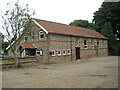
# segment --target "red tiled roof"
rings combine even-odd
[[[55,33],[67,35],[80,36],[87,37],[96,38],[109,39],[105,37],[99,33],[94,30],[92,30],[84,28],[72,26],[58,23],[49,21],[42,20],[38,19],[33,19],[38,23],[44,28],[49,32],[47,33]]]
[[[24,48],[29,48],[34,49],[32,48],[37,48],[34,44],[24,43],[23,43],[20,45]]]

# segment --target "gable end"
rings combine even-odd
[[[48,33],[48,31],[42,26],[33,19],[32,19],[35,24],[39,27],[45,32],[46,32],[47,35]]]

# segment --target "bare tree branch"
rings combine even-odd
[[[14,44],[11,42],[14,42],[20,37],[21,33],[27,30],[27,26],[26,28],[28,22],[31,20],[32,16],[33,14],[34,16],[34,12],[32,13],[30,13],[30,8],[29,10],[28,5],[27,3],[24,8],[23,5],[21,6],[20,7],[19,0],[16,0],[16,2],[14,3],[7,3],[8,9],[2,17],[3,21],[3,26],[2,26],[3,28],[6,32],[5,38],[8,40],[9,44],[11,43]],[[17,58],[16,55],[15,51],[17,47],[18,46],[14,45],[11,47],[11,51],[15,60],[16,60],[16,65],[18,65],[18,63],[19,63]]]

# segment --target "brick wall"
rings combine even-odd
[[[44,39],[42,40],[39,39],[39,32],[43,30],[38,27],[39,26],[33,25],[36,27],[34,27],[30,30],[31,34],[34,34],[34,40],[32,39],[32,35],[31,35],[27,33],[26,34],[22,36],[20,40],[13,45],[16,45],[17,47],[16,52],[19,57],[20,55],[18,48],[18,45],[19,47],[20,43],[24,43],[25,42],[24,40],[24,36],[27,36],[28,37],[27,42],[28,43],[34,44],[37,48],[37,50],[41,50],[43,51],[43,55],[41,56],[37,56],[38,61],[41,63],[49,63],[53,61],[55,61],[59,62],[65,60],[75,60],[76,58],[76,48],[74,47],[80,47],[80,58],[83,58],[95,56],[100,56],[107,55],[108,51],[107,46],[108,48],[107,44],[107,40],[98,39],[86,38],[82,37],[72,36],[57,34],[47,34],[44,32],[43,31],[44,37]],[[92,42],[94,39],[94,45],[98,46],[97,45],[97,41],[99,41],[100,46],[101,47],[97,49],[93,48],[92,47]],[[53,50],[55,50],[55,54],[57,54],[55,56],[51,56],[50,53]],[[84,40],[87,40],[87,49],[85,49],[84,44]],[[71,52],[70,56],[69,54],[68,56],[67,52],[70,48]],[[12,56],[10,49],[9,48],[8,55],[11,56]],[[58,50],[62,51],[61,52],[61,54],[62,55],[58,56]],[[63,55],[63,51],[66,50],[66,55]]]
[[[54,56],[49,55],[51,61],[54,60],[54,61],[57,60],[69,60],[73,59],[72,60],[76,59],[76,54],[75,47],[80,47],[80,57],[83,58],[97,56],[102,56],[107,55],[107,42],[108,41],[104,40],[105,43],[104,46],[102,42],[103,40],[101,39],[96,39],[88,38],[78,37],[72,36],[68,36],[57,34],[51,34],[50,37],[51,37],[50,42],[49,50],[52,51],[50,50],[55,50],[56,55]],[[71,55],[65,55],[61,54],[61,56],[58,56],[57,51],[60,50],[61,50],[61,52],[64,50],[68,51],[66,50],[71,49]],[[92,40],[94,40],[94,45],[97,45],[97,41],[99,41],[100,47],[100,49],[99,47],[96,54],[96,49],[94,48],[92,48]],[[84,40],[87,40],[87,45],[88,45],[87,47],[89,48],[85,49],[84,46]]]

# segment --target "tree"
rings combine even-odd
[[[16,40],[18,44],[18,38],[20,38],[23,33],[27,32],[28,28],[27,30],[28,27],[27,26],[30,21],[31,23],[32,17],[31,19],[32,15],[36,14],[34,12],[33,10],[32,13],[28,7],[28,4],[24,5],[26,6],[21,5],[20,7],[19,0],[15,0],[17,1],[14,3],[7,3],[8,9],[2,17],[3,21],[3,28],[6,32],[5,38],[7,39],[9,44],[12,44],[11,51],[13,55],[13,57],[15,61],[16,67],[19,67],[19,61],[15,51],[17,46],[18,45],[13,45],[14,42],[15,44]]]
[[[6,49],[8,46],[9,45],[7,41],[4,40],[4,36],[1,32],[0,35],[0,50],[2,50],[6,51]]]
[[[3,34],[1,32],[0,34],[0,52],[2,49],[2,45],[3,39],[2,38]]]
[[[112,27],[112,30],[114,34],[114,36],[118,38],[118,41],[120,41],[120,32],[119,34],[120,30],[120,16],[119,15],[120,11],[120,7],[118,6],[120,6],[120,2],[103,2],[101,6],[98,11],[97,10],[94,14],[94,17],[93,22],[94,22],[96,26],[96,30],[101,33],[101,31],[104,27],[105,22],[106,23],[109,23],[109,21]]]
[[[120,43],[120,19],[119,15],[120,11],[119,5],[120,7],[120,2],[103,2],[101,6],[98,11],[97,10],[94,14],[94,18],[93,21],[95,24],[96,31],[100,32],[101,33],[105,36],[109,38],[109,45],[108,49],[111,54],[113,55],[117,54],[116,52],[118,48],[118,46],[117,48],[119,41]],[[116,41],[117,39],[117,43]]]
[[[103,26],[105,27],[101,30],[101,34],[107,37],[108,39],[108,46],[109,54],[112,55],[117,55],[118,54],[117,50],[117,46],[115,45],[117,45],[117,41],[112,30],[112,27],[110,23],[105,23]]]
[[[78,20],[75,20],[68,25],[70,25],[80,27],[91,29],[93,29],[94,31],[95,27],[94,23],[90,23],[86,20],[80,20],[82,19]]]

